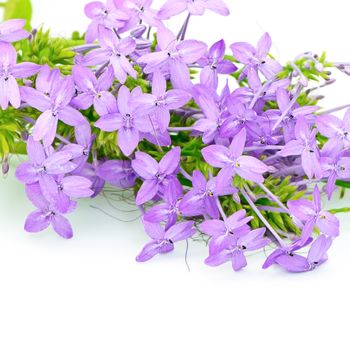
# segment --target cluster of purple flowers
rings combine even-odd
[[[200,231],[210,237],[207,265],[216,266],[230,261],[236,272],[247,265],[245,253],[268,246],[275,248],[264,263],[264,269],[275,263],[292,272],[310,271],[327,260],[327,251],[339,233],[339,222],[334,215],[322,209],[321,194],[325,192],[330,199],[336,188],[336,180],[350,180],[350,109],[343,120],[331,114],[318,114],[318,107],[312,104],[299,106],[298,101],[308,83],[307,77],[296,67],[288,77],[280,78],[284,68],[269,53],[272,43],[266,32],[255,47],[243,41],[230,46],[231,56],[226,55],[226,45],[223,39],[209,47],[203,42],[184,38],[191,16],[202,15],[207,9],[226,16],[230,12],[222,0],[167,0],[159,11],[152,8],[152,0],[107,0],[106,4],[96,1],[86,5],[85,12],[91,21],[86,34],[86,45],[74,49],[77,53],[71,75],[62,76],[59,70],[30,63],[16,64],[16,52],[10,42],[29,37],[20,20],[10,21],[0,24],[0,107],[5,110],[11,104],[13,108],[32,108],[38,111],[39,118],[27,122],[34,124],[27,142],[28,160],[17,168],[16,177],[25,184],[28,197],[37,208],[26,220],[25,229],[30,232],[38,232],[50,226],[63,237],[69,238],[73,235],[71,226],[64,216],[74,210],[77,198],[97,196],[106,182],[122,188],[137,188],[136,204],[143,213],[143,224],[151,240],[137,257],[137,261],[146,261],[157,255],[172,251],[176,242],[188,239]],[[288,215],[301,233],[280,232],[270,223],[257,203],[253,191],[258,187],[274,205],[270,210]],[[290,182],[299,191],[307,191],[312,187],[310,196],[285,203],[267,187],[266,180],[270,176],[282,179],[290,175]],[[115,133],[121,154],[100,158],[94,148],[96,140],[91,126],[108,133]],[[173,139],[181,133],[200,141],[198,160],[204,165],[188,173],[185,166],[188,155]],[[186,21],[177,35],[167,28],[164,21],[183,12],[187,13]],[[260,228],[252,227],[253,216],[243,209],[228,213],[223,198],[247,206],[260,222]],[[62,123],[71,127],[74,134],[64,137],[58,133]],[[92,122],[83,113],[92,106],[98,118]],[[162,157],[144,151],[144,144],[152,145]],[[307,62],[322,71],[322,64],[306,57]],[[228,80],[220,91],[220,75]],[[231,80],[240,82],[240,87],[230,88]],[[306,257],[300,253],[307,246],[311,247]],[[182,119],[183,125],[173,124],[173,118]],[[150,39],[151,27],[155,30],[156,40]],[[200,73],[194,80],[190,73],[194,70]]]

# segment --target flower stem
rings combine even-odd
[[[281,202],[279,198],[272,193],[264,184],[260,183],[258,183],[258,186],[266,193],[267,193],[270,198],[271,199],[277,203],[282,209],[288,213],[289,211],[289,209]]]
[[[283,120],[288,114],[294,105],[298,98],[303,88],[303,86],[299,83],[298,82],[296,91],[294,95],[294,96],[280,117],[276,122],[272,129],[273,132],[280,124]]]
[[[189,20],[191,16],[191,14],[188,14],[188,15],[183,25],[180,30],[180,31],[177,36],[177,39],[183,41],[185,38],[186,33],[188,26]]]
[[[192,177],[191,175],[187,173],[185,169],[182,168],[184,167],[180,167],[180,172],[184,177],[192,182]]]
[[[265,146],[264,145],[260,146],[255,146],[247,147],[246,146],[245,151],[249,152],[250,151],[254,151],[259,150],[257,151],[272,150],[282,150],[284,146],[282,145],[269,145]]]
[[[189,131],[193,131],[193,128],[191,127],[168,127],[168,131],[171,132],[178,132]]]
[[[266,219],[261,213],[254,203],[243,188],[241,188],[240,191],[248,203],[256,214],[268,229],[275,238],[281,247],[284,247],[285,245],[284,241],[281,239],[279,235],[273,228]]]
[[[226,220],[227,218],[227,217],[224,211],[220,202],[220,200],[218,196],[216,198],[216,203],[219,211],[223,219]]]
[[[317,113],[319,115],[324,115],[336,112],[347,108],[350,107],[350,104],[345,104],[347,105],[344,105],[337,107]]]
[[[269,88],[270,84],[276,80],[276,78],[275,76],[269,80],[266,81],[264,85],[261,86],[259,90],[255,93],[253,98],[249,106],[249,109],[252,109],[255,105],[258,100],[265,91]]]

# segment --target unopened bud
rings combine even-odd
[[[135,38],[140,38],[144,34],[147,29],[148,28],[144,25],[139,25],[139,26],[135,28],[135,29],[130,32],[131,36]]]
[[[5,156],[5,157],[2,162],[2,171],[3,175],[6,175],[9,171],[10,167],[9,163],[8,156]]]

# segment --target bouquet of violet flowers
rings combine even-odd
[[[222,0],[166,0],[160,9],[152,8],[152,0],[109,0],[105,3],[97,1],[86,4],[85,15],[92,20],[83,36],[76,32],[68,39],[52,37],[49,31],[30,27],[31,9],[30,0],[5,2],[5,21],[0,25],[0,152],[3,173],[8,173],[11,154],[26,154],[27,158],[16,170],[16,178],[25,185],[26,195],[36,208],[25,220],[25,231],[38,233],[50,226],[66,240],[74,235],[66,215],[76,208],[78,198],[94,197],[104,190],[105,183],[134,192],[136,205],[142,213],[142,221],[149,241],[137,257],[137,261],[144,262],[159,254],[171,252],[178,241],[200,236],[208,245],[207,265],[216,266],[230,261],[235,272],[247,265],[245,254],[269,246],[271,252],[263,264],[264,269],[276,264],[290,272],[309,271],[327,261],[327,252],[339,233],[339,222],[334,213],[350,210],[346,208],[327,211],[322,208],[321,195],[331,198],[339,188],[342,196],[350,184],[350,109],[341,119],[331,114],[348,106],[325,111],[318,106],[319,98],[313,92],[332,83],[331,70],[338,69],[350,76],[350,64],[328,62],[324,54],[319,56],[309,52],[300,55],[285,65],[281,64],[269,53],[272,43],[269,33],[264,33],[255,46],[245,42],[227,43],[221,39],[214,43],[205,43],[185,36],[192,16],[202,16],[209,10],[226,17],[230,12]],[[177,33],[167,27],[165,20],[184,12],[188,15]]]

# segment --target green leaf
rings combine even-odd
[[[31,24],[30,24],[32,17],[32,7],[31,0],[9,0],[5,3],[4,10],[4,20],[15,19],[13,18],[25,19],[26,23],[25,28],[29,30],[31,29]]]
[[[337,186],[346,188],[350,188],[350,182],[343,181],[341,180],[337,180],[336,183]]]
[[[342,213],[350,212],[350,208],[349,207],[345,207],[345,208],[334,209],[328,210],[329,212],[333,214]]]

